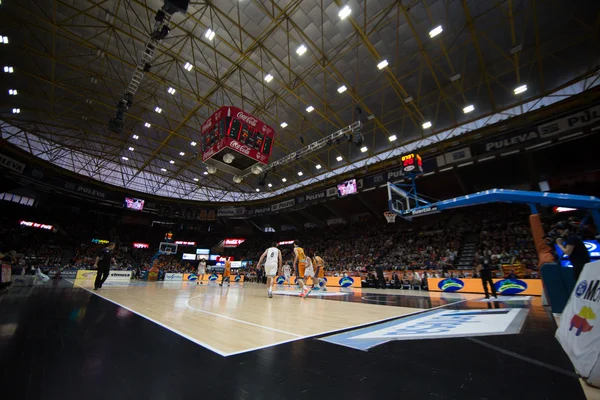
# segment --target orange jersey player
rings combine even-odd
[[[225,263],[224,270],[221,281],[220,286],[223,286],[224,281],[226,281],[228,286],[230,285],[231,265],[231,257],[227,257]]]
[[[307,285],[304,282],[306,272],[311,272],[307,271],[308,263],[308,258],[305,253],[298,240],[294,241],[294,260],[293,265],[296,272],[297,280],[298,285],[302,288],[301,297],[305,298],[311,291]]]
[[[314,254],[312,259],[313,261],[313,265],[314,265],[316,269],[315,273],[316,279],[316,285],[315,290],[319,290],[319,285],[320,287],[322,282],[322,290],[327,292],[324,273],[324,260],[319,256],[315,254]]]

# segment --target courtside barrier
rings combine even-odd
[[[567,304],[561,316],[556,336],[579,374],[591,385],[600,387],[600,327],[598,319],[600,312],[600,267],[600,260],[586,264],[579,278]]]
[[[550,305],[553,313],[558,314],[562,313],[569,299],[575,285],[575,281],[573,275],[573,269],[563,267],[556,263],[547,263],[542,266],[540,270],[547,301]]]
[[[108,279],[107,277],[107,282],[122,281],[129,281],[132,275],[132,271],[125,271],[111,270]],[[96,280],[97,270],[79,270],[76,275],[76,279],[81,280]]]
[[[484,293],[482,282],[480,278],[427,278],[429,291],[476,293]],[[527,295],[542,296],[542,283],[540,279],[493,279],[495,288],[498,295]]]
[[[166,273],[164,279],[164,281],[182,281],[184,276],[184,274],[180,273]]]

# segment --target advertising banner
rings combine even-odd
[[[223,207],[218,209],[217,214],[218,217],[232,217],[241,216],[245,215],[246,211],[247,210],[243,207]]]
[[[337,187],[333,187],[326,190],[326,196],[328,197],[332,197],[337,196]]]
[[[471,158],[471,152],[469,147],[463,148],[451,151],[437,157],[436,158],[437,167],[442,167],[448,164],[451,164],[468,160]]]
[[[304,201],[309,202],[318,201],[326,198],[326,191],[321,191],[309,194],[308,194],[304,196]]]
[[[484,293],[481,279],[473,278],[427,278],[429,291],[455,292],[476,293]],[[527,295],[542,296],[542,279],[493,279],[495,288],[498,295]]]
[[[17,161],[12,158],[7,156],[3,154],[0,154],[0,166],[7,168],[19,173],[23,173],[24,170],[26,165],[23,163]]]
[[[132,271],[123,271],[111,270],[108,278],[107,279],[108,282],[117,281],[129,281],[132,275]],[[76,279],[89,280],[93,280],[96,278],[97,272],[96,270],[78,270],[77,272]]]
[[[165,276],[164,280],[167,281],[183,281],[184,274],[178,273],[166,273]]]
[[[69,181],[65,181],[64,188],[68,190],[76,193],[85,195],[101,199],[106,199],[107,195],[105,192],[89,187]]]
[[[384,173],[379,173],[379,174],[368,176],[364,178],[364,188],[367,189],[371,188],[375,188],[386,183],[386,174]]]
[[[586,264],[577,282],[574,290],[561,316],[556,336],[578,372],[582,377],[587,378],[588,383],[600,387],[600,330],[597,326],[600,309],[600,278],[598,272],[600,265],[600,261]]]
[[[61,278],[68,279],[75,279],[78,272],[78,270],[74,269],[63,269],[60,273]],[[46,272],[46,273],[49,277],[53,278],[54,277],[59,273],[59,269],[51,269]]]
[[[541,137],[543,138],[590,125],[600,123],[600,105],[595,106],[583,111],[569,115],[552,122],[544,124],[538,126],[537,130]]]
[[[264,206],[262,207],[257,208],[249,210],[248,209],[247,215],[250,216],[255,216],[262,215],[266,214],[271,213],[271,206]]]
[[[387,181],[394,183],[395,183],[404,179],[404,175],[402,170],[400,167],[399,169],[395,169],[387,172],[386,175]]]
[[[289,208],[295,205],[295,199],[291,199],[279,203],[273,204],[271,207],[271,211],[274,212],[284,209]]]

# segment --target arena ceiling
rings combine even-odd
[[[173,14],[170,34],[163,40],[125,118],[125,128],[120,135],[107,130],[153,27],[155,14],[164,4],[158,0],[4,0],[0,4],[0,35],[9,39],[0,49],[5,66],[13,68],[13,73],[2,73],[2,137],[38,157],[93,179],[138,191],[178,198],[215,201],[245,201],[272,196],[355,167],[362,161],[377,162],[408,143],[432,143],[461,126],[528,111],[514,107],[541,98],[597,70],[600,45],[600,5],[586,0],[417,0],[413,1],[233,0],[191,2],[187,15]],[[236,105],[277,129],[272,159],[276,160],[359,119],[364,123],[365,153],[351,143],[343,143],[295,161],[269,175],[263,188],[253,178],[236,185],[229,174],[207,175],[205,167],[193,154],[198,152],[199,126],[222,105]],[[343,20],[339,14],[343,6],[350,6],[351,14]],[[526,85],[527,91],[515,95],[515,88]],[[433,38],[431,32],[440,25],[443,31]],[[205,35],[209,28],[216,33],[211,41]],[[300,56],[296,50],[303,44],[307,50]],[[471,113],[463,112],[467,105],[475,107]],[[18,90],[17,96],[9,96],[9,90]],[[388,66],[377,69],[384,59]]]

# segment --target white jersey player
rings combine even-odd
[[[261,256],[258,262],[259,268],[261,264],[265,258],[265,275],[267,276],[268,296],[270,298],[272,298],[272,293],[273,279],[277,274],[282,265],[282,257],[281,252],[278,248],[278,243],[274,242],[271,247],[266,250]]]
[[[288,283],[288,287],[290,287],[291,272],[291,268],[289,264],[289,263],[285,262],[287,263],[283,266],[283,270],[285,281],[284,280],[284,284],[286,280]]]
[[[204,275],[206,274],[206,261],[203,257],[203,259],[201,259],[198,265],[198,274],[197,284],[203,284]]]

